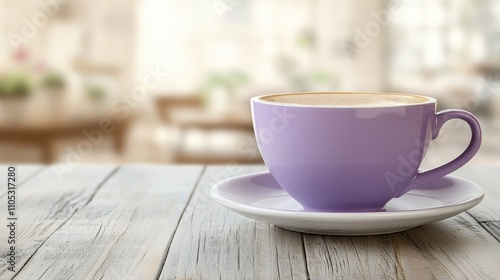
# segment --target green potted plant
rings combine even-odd
[[[8,99],[23,98],[29,96],[33,88],[32,82],[29,76],[25,74],[21,73],[22,74],[9,74],[4,76],[0,78],[0,98],[10,98]]]
[[[0,78],[0,109],[3,116],[11,121],[15,120],[19,120],[24,112],[24,108],[26,104],[27,97],[29,97],[33,89],[33,84],[30,76],[24,73],[10,73],[1,77]]]
[[[91,85],[87,87],[86,92],[86,96],[89,100],[94,101],[101,101],[105,99],[106,95],[107,95],[105,90],[103,87],[96,85]]]
[[[231,72],[219,73],[214,73],[209,76],[206,81],[203,87],[202,92],[203,96],[202,97],[203,100],[209,107],[217,109],[218,108],[225,110],[231,104],[235,102],[235,98],[239,90],[248,83],[248,78],[246,74],[240,71],[229,71]]]
[[[64,77],[61,73],[54,70],[52,70],[45,73],[42,77],[40,83],[40,89],[45,93],[45,97],[50,113],[51,111],[52,118],[57,118],[61,117],[64,113],[64,107],[65,109],[64,100],[65,96],[64,93],[66,89],[67,85],[66,81]]]
[[[63,75],[58,72],[54,71],[50,71],[42,77],[41,86],[43,89],[50,93],[63,93],[66,88],[66,81]]]
[[[99,114],[101,115],[106,113],[109,108],[106,101],[108,94],[106,89],[103,85],[96,83],[91,83],[86,85],[84,94],[86,99],[90,104],[92,109],[95,114]]]

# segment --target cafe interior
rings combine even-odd
[[[90,163],[115,164],[143,163],[158,164],[172,163],[187,164],[262,164],[253,133],[249,98],[263,94],[311,91],[346,91],[397,92],[426,95],[438,99],[438,110],[456,108],[470,111],[479,118],[483,129],[483,145],[473,162],[487,164],[500,163],[500,1],[446,0],[395,1],[327,0],[207,0],[106,0],[28,0],[18,1],[0,0],[0,147],[0,162],[74,165]],[[431,167],[449,161],[464,150],[470,139],[470,129],[459,121],[449,121],[426,154],[424,166]]]

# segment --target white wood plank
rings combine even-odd
[[[235,175],[264,170],[263,166],[228,166],[208,167],[186,209],[185,207],[202,167],[184,166],[127,166],[120,170],[99,187],[112,171],[113,167],[86,167],[77,169],[61,183],[50,169],[43,170],[20,187],[19,212],[20,265],[26,264],[16,279],[157,279],[215,279],[357,279],[497,279],[499,274],[500,252],[498,217],[500,193],[495,187],[498,180],[498,168],[467,167],[454,174],[476,182],[488,190],[484,202],[470,211],[471,216],[465,213],[450,219],[397,234],[368,237],[342,237],[303,235],[242,217],[216,204],[209,196],[209,188],[217,181]],[[9,279],[14,275],[5,270],[5,246],[0,245],[0,279]],[[6,229],[0,226],[0,244],[6,244]],[[0,217],[5,221],[5,212],[0,211]]]
[[[500,243],[500,222],[496,222],[483,222],[482,224],[489,233],[492,234]]]
[[[470,165],[460,169],[453,173],[453,175],[459,176],[474,182],[476,183],[485,189],[485,198],[479,205],[473,208],[468,211],[474,218],[481,222],[490,221],[500,221],[500,165],[492,166]]]
[[[332,236],[312,235],[304,234],[304,242],[308,268],[311,279],[401,279],[401,269],[399,268],[395,257],[390,250],[390,237],[386,236],[350,237]]]
[[[301,234],[285,230],[246,218],[233,213],[219,205],[209,197],[209,189],[216,181],[236,175],[265,170],[263,166],[220,166],[208,168],[184,214],[167,255],[165,264],[160,279],[303,279],[307,278]]]
[[[27,181],[17,192],[17,237],[16,248],[18,259],[15,269],[17,273],[52,234],[60,227],[77,211],[86,205],[98,188],[100,183],[108,177],[115,168],[114,166],[86,166],[76,168],[61,182],[51,168],[46,168],[32,179]],[[8,270],[5,260],[7,249],[7,227],[0,226],[0,253],[1,257],[0,264],[0,279],[8,279],[16,275]],[[0,211],[1,221],[6,221],[6,211]]]
[[[483,227],[468,215],[465,213],[451,219],[418,228],[405,234],[406,238],[411,244],[401,242],[400,244],[411,245],[411,251],[422,259],[426,259],[428,263],[425,267],[421,266],[416,266],[413,264],[416,258],[409,254],[402,254],[406,251],[400,248],[401,256],[404,257],[405,271],[412,266],[412,271],[425,271],[430,274],[431,272],[439,279],[498,279],[500,272],[500,243],[485,231]]]
[[[166,251],[194,187],[202,171],[203,166],[175,166],[142,165],[123,167],[100,188],[90,203],[80,210],[45,242],[19,274],[20,279],[156,279],[162,266]]]
[[[451,219],[420,227],[401,233],[369,237],[328,237],[308,235],[304,235],[307,261],[311,279],[497,279],[500,274],[500,243],[493,237],[476,221],[467,214],[464,213]]]
[[[27,180],[38,172],[40,172],[44,167],[41,165],[15,165],[17,164],[12,165],[8,165],[2,164],[0,167],[0,184],[4,185],[7,181],[8,173],[8,167],[12,166],[16,167],[17,179],[16,186],[21,186]],[[0,188],[0,197],[4,196],[7,190],[6,186],[5,187]]]

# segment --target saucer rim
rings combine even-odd
[[[484,189],[477,184],[471,181],[455,175],[447,175],[443,177],[453,178],[466,183],[474,187],[474,191],[470,192],[474,195],[465,201],[459,203],[435,207],[411,210],[405,210],[394,212],[383,211],[375,212],[332,212],[310,211],[302,211],[304,212],[278,209],[273,209],[251,205],[235,201],[221,195],[220,189],[222,185],[230,183],[232,180],[261,175],[270,174],[270,171],[262,171],[234,176],[220,181],[213,185],[210,190],[211,197],[218,203],[235,211],[239,210],[244,213],[252,212],[260,215],[271,216],[281,215],[291,218],[303,219],[309,217],[331,219],[331,218],[348,219],[352,220],[358,218],[363,220],[367,218],[389,219],[393,219],[399,216],[406,219],[413,218],[439,212],[440,215],[444,215],[457,212],[458,210],[465,209],[464,211],[478,205],[484,198],[485,194]]]

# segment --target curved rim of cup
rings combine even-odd
[[[344,108],[348,109],[367,108],[388,108],[401,107],[420,106],[430,104],[436,104],[437,100],[431,97],[426,96],[422,95],[403,93],[377,92],[349,91],[320,91],[316,92],[300,92],[280,93],[276,93],[257,96],[251,98],[251,102],[259,103],[276,106],[294,107],[315,108]],[[323,105],[310,105],[287,103],[276,102],[263,100],[265,98],[274,96],[291,95],[303,95],[306,94],[366,94],[404,96],[408,96],[426,99],[426,101],[420,103],[391,105],[373,106],[365,105],[367,106],[345,106]]]

